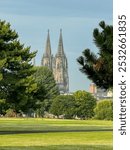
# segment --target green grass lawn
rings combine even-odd
[[[110,121],[85,120],[69,120],[47,119],[8,119],[3,118],[1,119],[0,120],[0,150],[112,150],[112,131],[107,131],[112,129],[112,122]],[[32,133],[27,134],[27,131],[32,131]],[[10,132],[11,130],[11,134],[9,134]],[[3,132],[5,132],[4,136]],[[59,132],[56,131],[61,131]]]

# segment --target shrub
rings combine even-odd
[[[9,117],[16,117],[16,113],[13,109],[9,109],[6,111],[6,115],[4,116]]]
[[[95,110],[94,108],[95,115],[95,119],[104,120],[112,120],[113,118],[113,101],[111,100],[101,100],[99,101],[98,101]]]

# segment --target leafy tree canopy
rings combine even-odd
[[[111,100],[107,100],[103,99],[105,100],[100,100],[97,104],[96,108],[94,110],[95,114],[95,118],[101,120],[112,120],[113,118],[113,101]]]
[[[58,96],[53,100],[50,110],[51,113],[59,117],[60,115],[64,115],[64,118],[66,118],[70,119],[74,117],[75,113],[75,100],[73,95],[60,95]]]
[[[61,95],[55,98],[52,103],[50,110],[51,113],[57,116],[62,115],[64,115],[65,118],[75,118],[76,116],[82,119],[86,119],[91,118],[94,116],[94,109],[96,105],[96,99],[89,93],[85,91],[78,91],[76,92],[72,95]]]
[[[83,119],[87,119],[93,117],[94,115],[94,109],[96,105],[96,99],[89,93],[85,91],[78,91],[74,93],[75,101],[75,113],[77,116],[78,117]]]

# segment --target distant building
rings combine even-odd
[[[52,55],[51,50],[51,44],[50,40],[49,29],[48,32],[46,44],[45,50],[42,58],[41,64],[42,66],[46,66],[50,69],[51,69],[54,75],[55,80],[61,94],[62,93],[68,93],[69,91],[69,82],[68,69],[68,65],[67,58],[64,51],[62,35],[62,30],[60,30],[60,34],[58,48],[57,52],[55,56]]]
[[[101,99],[112,99],[113,97],[113,92],[112,91],[99,88],[97,88],[97,86],[93,83],[91,83],[89,87],[89,91],[93,96],[94,94],[94,98],[95,96],[98,100]]]
[[[91,83],[89,87],[89,92],[93,94],[96,94],[97,90],[96,85],[93,83]]]

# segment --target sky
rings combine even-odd
[[[57,51],[60,31],[61,28],[62,30],[64,49],[65,53],[68,59],[69,87],[71,93],[78,90],[88,90],[91,82],[87,77],[79,71],[79,65],[76,60],[80,56],[81,56],[83,51],[87,48],[92,49],[90,50],[98,54],[98,50],[95,46],[93,40],[93,28],[99,28],[99,22],[103,20],[108,24],[112,25],[113,5],[113,0],[0,0],[0,19],[5,20],[11,24],[11,28],[16,30],[18,32],[20,41],[26,45],[24,46],[31,46],[31,51],[37,50],[36,61],[36,65],[40,65],[43,53],[44,53],[47,35],[47,30],[50,29],[50,34],[51,46],[53,55],[55,55]]]

